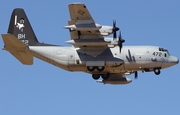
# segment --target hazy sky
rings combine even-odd
[[[161,71],[159,77],[152,72],[144,73],[139,72],[139,77],[136,81],[133,75],[129,76],[128,77],[134,80],[131,84],[125,85],[105,85],[95,82],[89,74],[78,72],[69,72],[61,69],[35,58],[34,61],[34,65],[29,66],[23,65],[10,54],[6,51],[0,50],[1,61],[0,62],[0,115],[102,115],[150,115],[154,114],[169,115],[180,115],[180,77],[178,73],[180,70],[180,66],[178,65],[172,67]],[[150,45],[161,46],[168,49],[171,54],[180,58],[180,41],[180,0],[98,0],[94,1],[90,0],[81,0],[81,2],[85,3],[91,14],[96,22],[105,25],[112,25],[112,21],[116,18],[117,26],[121,28],[123,37],[126,41],[123,45]],[[6,33],[8,28],[10,17],[13,9],[19,7],[24,9],[34,30],[39,41],[49,43],[63,45],[68,45],[64,42],[70,39],[69,31],[63,28],[69,19],[68,3],[78,2],[73,0],[44,0],[43,2],[40,0],[29,1],[23,0],[0,0],[0,33]],[[2,49],[4,45],[2,40],[0,40],[0,46]]]

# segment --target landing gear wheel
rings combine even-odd
[[[155,74],[158,75],[161,73],[160,69],[159,68],[155,68],[154,71]]]
[[[106,68],[103,66],[99,66],[95,68],[100,72],[101,72]]]
[[[107,80],[109,78],[110,74],[109,73],[101,75],[102,79]]]
[[[91,72],[95,70],[95,67],[91,66],[89,66],[88,65],[87,70]]]
[[[96,80],[98,80],[100,77],[100,75],[96,74],[92,74],[92,78]]]

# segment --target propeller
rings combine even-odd
[[[116,39],[117,37],[116,31],[120,30],[118,29],[120,28],[116,27],[116,20],[114,20],[113,23],[113,30],[112,28],[113,34],[113,39]]]
[[[139,72],[135,71],[135,79],[139,78],[138,77],[138,73]]]
[[[123,44],[125,41],[126,40],[122,39],[121,32],[121,30],[118,38],[118,45],[120,49],[119,48],[121,54],[121,50],[123,46]]]
[[[119,37],[117,38],[116,30],[117,32],[119,29],[120,28],[116,27],[116,20],[114,20],[113,23],[113,30],[112,28],[113,34],[113,40],[118,39],[118,40],[118,44],[116,45],[118,45],[120,49],[119,50],[121,54],[121,50],[123,46],[122,44],[126,41],[123,39],[122,40],[121,31],[120,32]]]

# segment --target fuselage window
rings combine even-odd
[[[167,57],[167,54],[165,52],[164,56]]]

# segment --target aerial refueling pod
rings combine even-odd
[[[116,79],[112,80],[114,79],[106,80],[97,80],[97,82],[107,84],[111,84],[115,85],[122,84],[128,84],[132,82],[133,81],[129,78],[121,78],[123,79],[119,79],[115,80]]]

